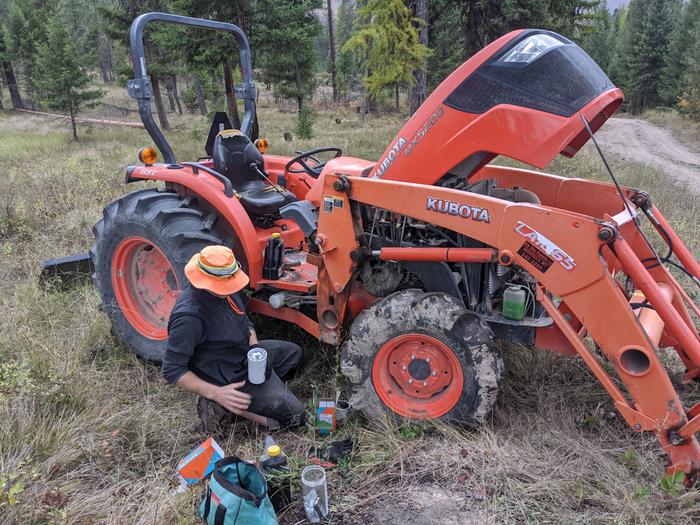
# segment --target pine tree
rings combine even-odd
[[[299,117],[299,130],[304,134],[308,128],[309,116],[305,109],[305,102],[313,93],[317,85],[317,65],[318,61],[315,43],[320,31],[320,22],[313,10],[321,8],[321,0],[298,0],[283,2],[276,0],[257,0],[256,5],[256,27],[253,33],[258,65],[261,67],[264,81],[274,85],[281,96],[296,99]]]
[[[6,51],[4,34],[1,25],[0,27],[0,66],[10,95],[12,107],[15,109],[23,109],[24,107],[14,71],[14,69]]]
[[[81,58],[74,42],[60,21],[54,19],[49,22],[45,42],[39,45],[37,50],[36,73],[36,83],[41,99],[48,107],[67,112],[70,117],[73,136],[74,140],[78,140],[75,118],[81,106],[87,105],[101,98],[104,93],[99,90],[88,89],[91,83],[91,79],[82,63]]]
[[[104,23],[104,33],[114,41],[122,45],[124,50],[129,50],[129,32],[131,24],[138,15],[152,11],[167,11],[164,0],[129,0],[120,2],[109,7],[103,7],[98,9]],[[173,32],[174,28],[155,23],[149,30],[144,45],[147,65],[153,92],[153,96],[160,125],[163,130],[170,131],[170,126],[162,100],[161,85],[162,75],[168,72],[167,67],[168,59],[172,54],[159,48],[158,44],[159,36],[166,32]],[[131,76],[131,72],[123,71],[127,78]],[[161,40],[168,41],[168,37],[160,36]]]
[[[173,44],[186,63],[189,70],[203,72],[210,71],[216,68],[222,68],[223,72],[225,103],[233,126],[239,128],[241,124],[235,89],[235,81],[239,76],[237,72],[240,66],[238,58],[239,52],[237,43],[233,36],[227,36],[219,32],[197,31],[179,31]],[[173,7],[179,14],[231,23],[238,26],[251,38],[249,21],[252,17],[252,8],[250,0],[173,0]],[[252,134],[257,137],[257,117]]]
[[[333,101],[337,101],[338,97],[337,80],[336,57],[334,30],[334,19],[331,0],[327,0],[327,11],[328,31],[329,55],[332,89]]]
[[[700,120],[700,17],[695,17],[695,22],[691,30],[691,39],[692,43],[688,48],[684,62],[687,66],[682,75],[680,84],[681,90],[680,105],[683,111],[686,112],[695,118]]]
[[[661,102],[661,79],[665,64],[664,60],[667,52],[669,35],[672,29],[672,16],[675,2],[671,0],[631,0],[628,17],[625,28],[625,39],[623,49],[623,62],[626,67],[625,84],[627,98],[631,113],[640,113],[645,109],[653,107]]]
[[[337,77],[338,89],[342,91],[346,96],[348,89],[352,88],[358,72],[358,65],[352,52],[343,50],[345,44],[350,37],[356,16],[356,6],[354,0],[341,0],[337,12],[336,25],[335,29],[337,54]]]
[[[626,76],[626,72],[624,60],[624,52],[626,36],[626,24],[628,11],[625,7],[614,10],[611,20],[607,42],[607,46],[609,50],[609,57],[606,72],[613,83],[624,91],[626,90],[625,82]]]
[[[676,105],[684,90],[687,71],[691,70],[693,57],[691,51],[694,46],[694,28],[700,18],[700,0],[690,0],[682,9],[678,15],[676,24],[669,38],[668,52],[665,58],[665,67],[664,67],[660,93],[664,102],[671,105]]]
[[[429,53],[428,49],[419,41],[417,22],[403,0],[367,0],[366,4],[358,9],[358,15],[364,19],[364,23],[344,45],[344,49],[351,51],[363,57],[366,74],[365,83],[371,99],[377,100],[383,90],[390,85],[395,88],[395,107],[399,111],[399,86],[412,86],[414,81],[413,72],[417,69],[423,67]]]
[[[425,66],[417,68],[414,72],[414,85],[411,94],[410,110],[411,114],[415,113],[427,96],[427,73]],[[418,24],[419,38],[419,42],[427,48],[429,43],[428,26],[428,0],[415,0],[414,7],[415,18]]]
[[[429,6],[429,19],[430,37],[429,41],[431,52],[427,63],[428,91],[432,91],[445,78],[465,60],[466,36],[463,30],[463,20],[462,7],[457,3],[450,0],[431,0]]]
[[[611,56],[611,51],[608,41],[610,32],[611,20],[611,15],[608,10],[606,2],[604,0],[595,12],[593,18],[590,19],[590,24],[589,29],[581,39],[581,44],[583,48],[605,72],[608,68]]]
[[[46,31],[45,22],[50,13],[49,6],[43,6],[41,10],[35,0],[15,0],[10,7],[5,26],[5,40],[7,57],[15,63],[20,64],[20,76],[26,92],[30,99],[32,108],[36,107],[36,90],[35,76],[38,44],[44,40]]]

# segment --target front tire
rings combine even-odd
[[[493,334],[489,326],[474,313],[464,309],[463,305],[453,297],[444,293],[430,293],[412,289],[397,292],[379,301],[361,313],[354,321],[348,338],[341,349],[341,370],[348,379],[352,390],[351,404],[370,419],[382,419],[388,414],[399,419],[438,419],[453,423],[462,423],[485,418],[494,405],[503,368],[501,357],[493,345]]]
[[[103,310],[111,321],[113,334],[120,338],[142,358],[153,361],[161,361],[167,342],[167,321],[181,288],[187,282],[184,267],[191,257],[205,246],[223,243],[222,237],[212,228],[214,218],[197,209],[195,197],[181,197],[175,193],[147,189],[129,194],[111,203],[104,209],[103,218],[94,227],[95,243],[89,252],[94,266],[93,281],[102,298]]]

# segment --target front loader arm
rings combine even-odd
[[[650,253],[639,237],[630,215],[619,211],[622,205],[618,195],[616,208],[599,218],[559,208],[510,202],[482,195],[446,188],[364,178],[348,178],[339,174],[329,175],[324,180],[323,201],[319,215],[318,241],[323,263],[323,282],[319,282],[319,316],[322,334],[328,308],[342,317],[343,294],[347,293],[353,274],[368,251],[355,213],[358,203],[376,207],[451,230],[490,246],[500,264],[521,266],[538,280],[538,299],[568,342],[582,357],[612,397],[619,411],[635,431],[654,431],[671,461],[671,468],[692,475],[700,468],[700,445],[693,434],[700,425],[699,406],[685,410],[657,354],[661,336],[678,342],[678,350],[689,368],[700,366],[700,341],[684,306],[678,284],[664,268],[647,269],[641,261]],[[654,310],[636,312],[614,276],[616,272],[625,272]],[[590,335],[628,391],[622,392],[584,341],[585,334]],[[565,305],[584,329],[575,329],[559,307]],[[598,183],[591,183],[590,190],[609,191]],[[419,258],[422,248],[405,248]],[[468,257],[467,248],[459,257]]]

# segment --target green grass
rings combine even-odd
[[[4,172],[0,202],[0,487],[0,523],[198,523],[193,512],[203,489],[172,495],[176,462],[206,437],[199,429],[192,396],[163,383],[157,367],[140,361],[111,336],[96,293],[89,285],[63,292],[39,286],[36,278],[42,259],[86,251],[92,242],[92,228],[106,203],[135,188],[123,186],[124,167],[135,162],[137,149],[151,142],[142,130],[80,127],[81,143],[71,143],[68,130],[39,118],[0,113],[0,159]],[[609,398],[580,361],[516,346],[505,348],[507,371],[497,408],[486,425],[464,429],[426,424],[398,428],[392,423],[370,424],[355,416],[340,429],[339,437],[352,437],[357,445],[351,459],[328,475],[335,523],[374,523],[381,511],[385,523],[402,523],[428,506],[435,523],[455,523],[468,518],[480,523],[691,523],[700,519],[699,491],[687,491],[671,497],[662,491],[659,483],[664,464],[655,437],[633,433],[615,412]],[[376,159],[405,119],[394,114],[365,120],[347,109],[317,113],[314,140],[285,143],[282,133],[295,130],[294,113],[279,113],[270,100],[260,106],[261,130],[272,143],[272,153],[286,154],[310,147],[338,144],[348,155]],[[614,158],[611,163],[623,183],[647,189],[695,253],[700,253],[699,198],[660,172]],[[307,348],[307,360],[291,388],[306,400],[316,390],[320,396],[331,396],[344,385],[337,372],[337,353],[277,322],[258,320],[260,336],[300,339]],[[205,119],[170,117],[175,128],[171,138],[178,158],[195,158],[201,151],[207,128]],[[240,424],[220,441],[228,453],[251,459],[259,455],[263,433],[247,424]],[[599,161],[588,147],[574,160],[557,159],[549,171],[580,177],[607,179]],[[302,429],[281,434],[278,439],[297,470],[304,464],[305,451],[320,438]],[[303,517],[299,507],[283,515],[283,523],[295,523]],[[697,387],[684,386],[684,396],[698,395]]]

